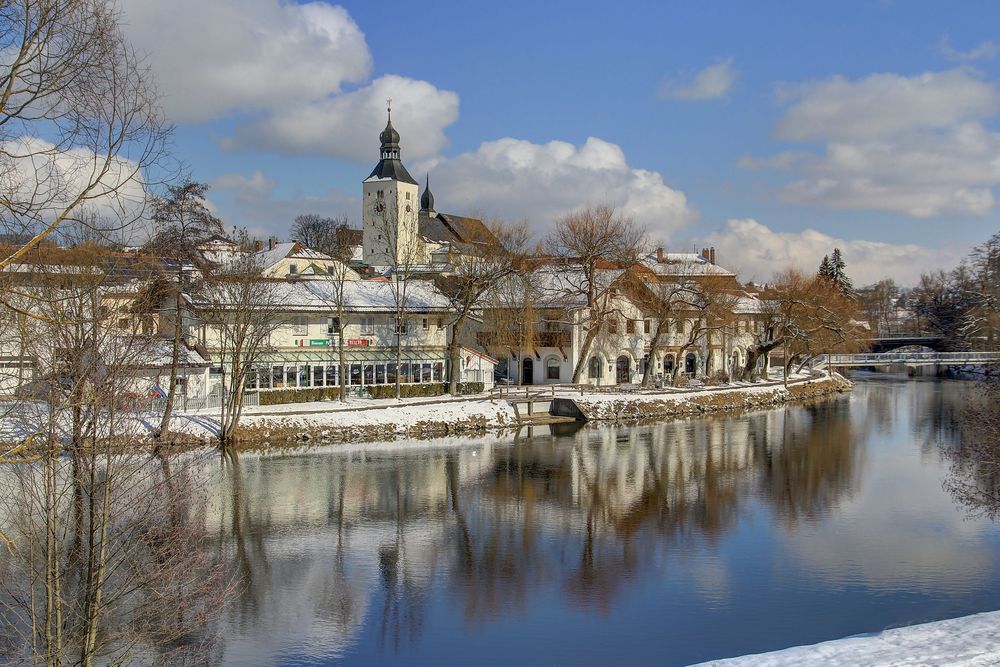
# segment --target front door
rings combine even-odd
[[[628,357],[623,355],[617,359],[616,368],[616,384],[622,384],[630,382],[630,361]]]
[[[522,371],[521,384],[528,385],[533,384],[533,359],[529,357],[523,358],[522,367]]]

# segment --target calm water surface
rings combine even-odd
[[[231,665],[400,664],[608,664],[632,661],[679,664],[769,650],[1000,608],[1000,530],[990,522],[970,520],[941,487],[950,469],[943,452],[958,439],[954,422],[970,384],[942,381],[863,381],[850,395],[809,406],[637,427],[590,427],[499,438],[427,441],[417,446],[386,445],[268,458],[243,457],[238,468],[213,472],[207,524],[219,547],[245,577],[246,587],[221,618],[224,662]]]

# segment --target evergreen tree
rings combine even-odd
[[[842,293],[849,297],[854,298],[855,294],[852,282],[846,272],[846,263],[843,258],[842,251],[838,248],[834,248],[832,255],[825,255],[820,265],[818,276],[835,284]]]
[[[828,255],[824,255],[819,268],[818,273],[818,277],[828,279],[832,279],[832,275],[830,259]]]

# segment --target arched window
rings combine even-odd
[[[546,363],[546,379],[551,380],[560,380],[560,360],[556,357],[550,357]]]
[[[663,363],[663,370],[665,375],[672,375],[674,368],[674,357],[671,353],[665,356]]]
[[[602,364],[600,359],[597,355],[590,358],[589,367],[589,374],[591,379],[599,379],[602,375]]]
[[[684,362],[684,372],[689,375],[693,377],[696,373],[697,365],[697,356],[693,353],[690,352],[686,354]]]

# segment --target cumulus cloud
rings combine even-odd
[[[205,121],[236,112],[283,109],[296,104],[321,99],[340,90],[344,83],[365,81],[373,64],[363,34],[344,8],[323,2],[299,4],[272,0],[174,0],[168,3],[155,0],[124,0],[126,31],[133,43],[146,50],[162,90],[167,111],[175,121]]]
[[[233,135],[219,140],[226,149],[257,149],[289,155],[325,155],[365,161],[376,155],[378,145],[372,145],[385,122],[385,99],[392,96],[400,130],[407,132],[405,148],[410,158],[433,155],[447,144],[443,131],[458,118],[458,95],[423,81],[388,75],[369,82],[373,61],[362,31],[343,7],[318,0],[301,4],[279,0],[177,0],[168,3],[151,0],[124,0],[127,32],[132,41],[146,51],[159,83],[168,115],[177,122],[202,122],[235,116],[239,123]]]
[[[66,148],[37,137],[24,136],[0,143],[0,151],[7,159],[7,167],[0,178],[0,195],[11,210],[31,212],[27,215],[15,216],[4,224],[5,231],[20,233],[26,230],[13,228],[18,226],[30,228],[49,223],[70,208],[75,215],[97,216],[92,222],[104,229],[116,228],[139,217],[145,209],[146,196],[142,173],[136,162],[123,158],[113,158],[103,173],[106,156],[100,156],[85,147]],[[82,201],[72,208],[77,199],[82,196]]]
[[[696,217],[683,192],[667,186],[659,173],[631,167],[619,145],[591,137],[580,147],[560,140],[542,144],[510,138],[483,143],[476,151],[462,154],[450,159],[441,158],[414,165],[415,176],[429,170],[437,210],[459,214],[477,212],[509,219],[529,219],[537,233],[544,233],[558,217],[586,205],[608,204],[616,206],[649,229],[651,236],[664,239]]]
[[[378,135],[385,126],[387,98],[392,97],[393,125],[400,132],[403,157],[418,159],[434,155],[448,144],[443,130],[458,119],[459,97],[455,92],[443,91],[426,82],[388,74],[358,90],[290,108],[239,128],[234,137],[223,142],[226,149],[256,148],[287,154],[335,155],[363,162],[378,158]]]
[[[659,96],[663,99],[674,99],[688,101],[702,101],[718,99],[724,97],[730,90],[736,79],[737,73],[732,66],[734,58],[730,57],[699,71],[692,80],[686,82],[668,81],[663,84],[659,91]]]
[[[926,247],[914,244],[892,244],[872,241],[839,239],[812,229],[795,232],[777,232],[754,219],[730,219],[724,227],[705,238],[705,243],[716,246],[720,264],[740,270],[741,278],[767,282],[774,274],[792,267],[808,272],[816,270],[823,256],[829,254],[836,246],[842,250],[847,264],[847,271],[857,285],[869,284],[890,276],[900,284],[915,284],[922,272],[943,268],[950,268],[958,263],[961,253],[953,250]]]
[[[789,107],[776,126],[775,136],[788,141],[826,144],[823,152],[787,151],[765,158],[743,157],[740,162],[743,167],[783,169],[797,177],[780,191],[785,201],[819,204],[835,208],[886,210],[921,218],[950,214],[985,215],[996,203],[992,189],[1000,182],[1000,134],[989,130],[982,122],[993,115],[1000,105],[1000,93],[994,85],[980,80],[964,69],[906,77],[895,74],[876,74],[853,82],[838,76],[825,81],[784,88],[778,96]]]

